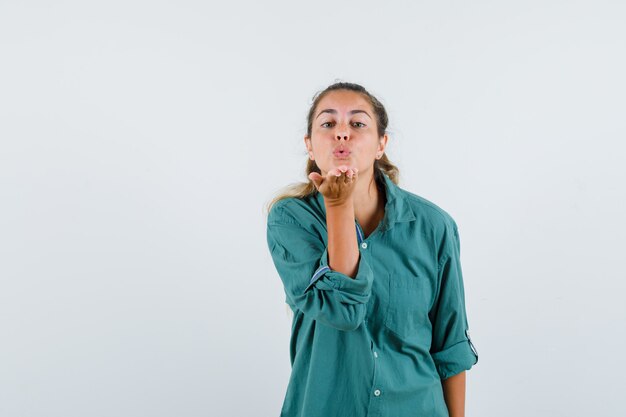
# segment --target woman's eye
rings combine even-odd
[[[359,127],[363,127],[366,125],[364,123],[360,122],[355,122],[355,124],[363,125]]]
[[[326,125],[332,122],[326,122],[321,125],[323,128],[325,124]]]

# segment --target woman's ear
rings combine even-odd
[[[307,150],[310,160],[314,160],[314,155],[312,151],[311,141],[309,137],[305,135],[304,138],[305,145],[307,149]]]
[[[377,153],[377,159],[379,159],[385,151],[388,140],[389,139],[387,134],[386,134],[380,139]]]

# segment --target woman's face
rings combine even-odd
[[[368,101],[359,93],[347,90],[335,90],[326,94],[319,103],[314,112],[310,139],[305,136],[304,140],[309,154],[309,158],[314,160],[324,176],[331,170],[342,165],[358,169],[359,178],[369,175],[368,171],[372,169],[374,160],[383,153],[388,139],[386,134],[380,139],[377,132],[376,117]]]

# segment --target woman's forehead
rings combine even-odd
[[[345,113],[354,110],[365,110],[369,113],[371,111],[371,107],[368,101],[360,93],[349,91],[332,91],[323,97],[318,104],[316,113],[316,117],[322,110],[335,110],[341,113]]]

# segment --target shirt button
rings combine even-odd
[[[378,389],[374,391],[374,395],[377,396],[379,396],[381,394],[380,389],[379,391]]]
[[[368,244],[366,242],[362,242],[361,245],[362,248],[365,249],[367,248]]]
[[[374,357],[377,358],[378,358],[378,355],[376,351],[374,353]]]

